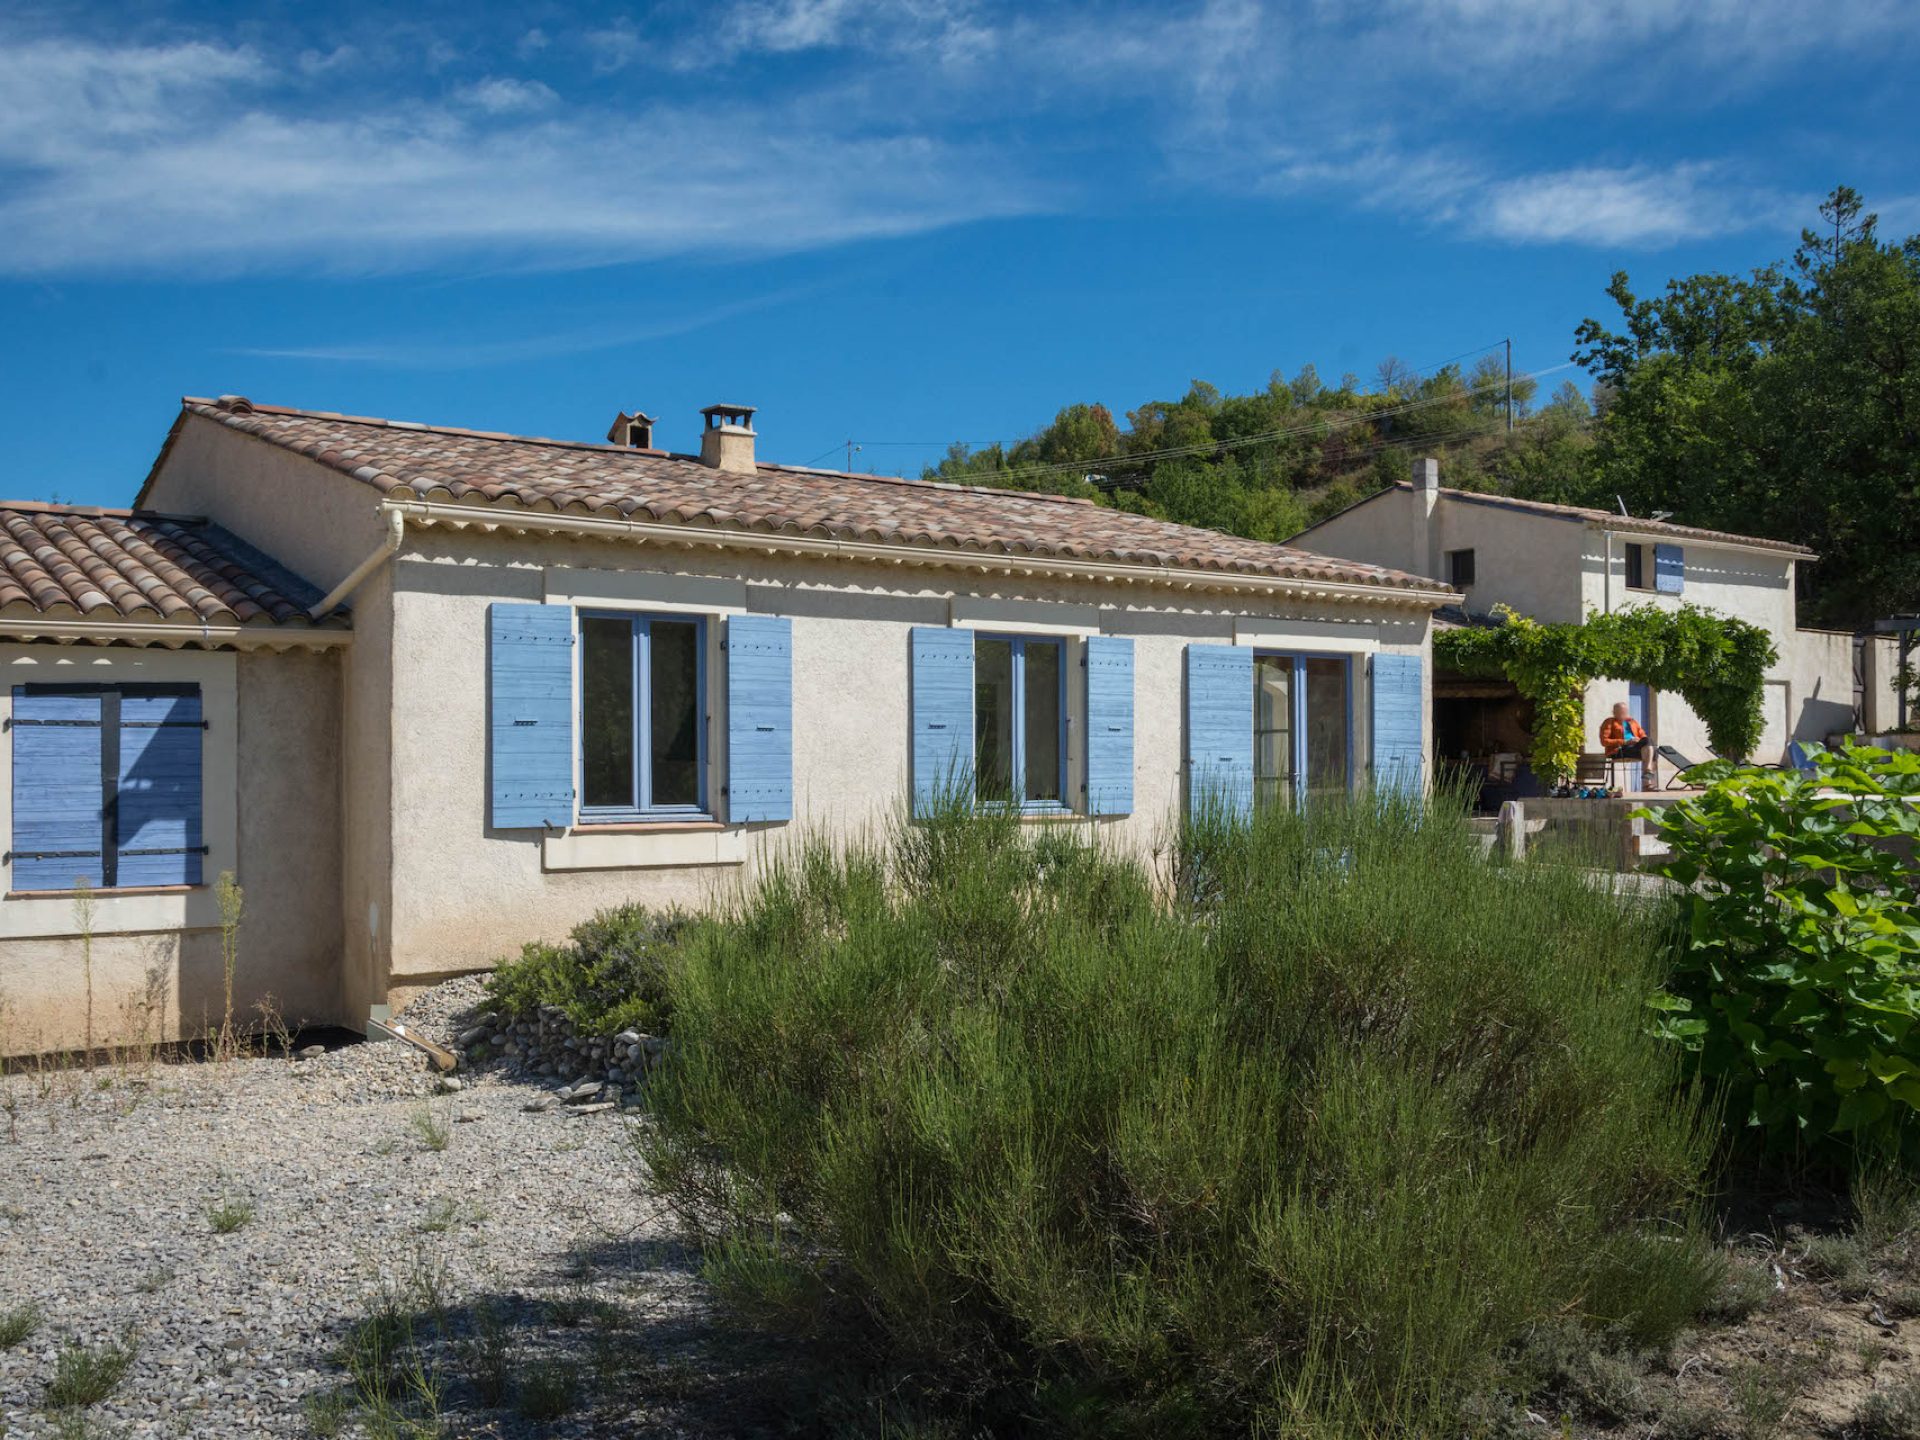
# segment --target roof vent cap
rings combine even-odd
[[[637,410],[631,413],[619,412],[606,437],[609,443],[627,448],[652,449],[652,430],[657,418],[646,415],[643,411]]]
[[[217,407],[232,414],[241,415],[253,413],[254,408],[248,397],[232,394],[219,396],[215,403]]]

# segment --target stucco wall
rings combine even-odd
[[[1586,604],[1594,612],[1620,611],[1643,606],[1672,609],[1687,603],[1760,626],[1772,636],[1778,658],[1769,671],[1763,701],[1763,729],[1753,758],[1766,764],[1783,760],[1789,741],[1825,740],[1830,734],[1850,728],[1853,717],[1852,661],[1849,636],[1796,629],[1796,563],[1792,557],[1684,541],[1685,586],[1679,595],[1626,587],[1626,544],[1654,544],[1654,538],[1611,533],[1593,538],[1604,543],[1605,563],[1590,566],[1584,584]],[[1671,745],[1692,760],[1703,761],[1713,753],[1705,723],[1677,694],[1655,694],[1651,727],[1657,743]],[[1626,685],[1602,680],[1590,688],[1587,696],[1588,748],[1597,749],[1597,728],[1615,701],[1626,698]]]
[[[372,487],[294,453],[196,415],[188,415],[144,499],[152,510],[206,515],[323,590],[329,590],[382,545],[386,532],[379,510],[381,496]],[[356,638],[340,658],[333,696],[342,760],[336,768],[334,810],[345,837],[334,893],[342,991],[340,1014],[359,1023],[382,991],[390,942],[391,764],[391,576],[383,567],[361,583],[348,600]]]
[[[1419,543],[1420,536],[1413,496],[1409,491],[1389,489],[1366,499],[1293,537],[1287,543],[1319,554],[1431,576],[1428,549]]]
[[[1797,630],[1791,664],[1788,669],[1791,739],[1826,743],[1832,736],[1856,729],[1854,685],[1853,637],[1850,633],[1819,630]]]
[[[224,1013],[225,990],[214,880],[222,870],[232,870],[245,895],[235,978],[236,1019],[257,1021],[256,1003],[269,997],[287,1022],[337,1023],[345,1017],[340,983],[338,657],[336,653],[235,654],[82,647],[0,646],[9,684],[42,678],[83,679],[90,682],[189,681],[200,684],[209,725],[203,740],[204,885],[164,893],[96,894],[92,930],[94,1036],[98,1044],[156,1041],[195,1036]],[[86,1035],[85,945],[71,897],[9,896],[0,902],[0,1053],[76,1048]],[[11,786],[11,748],[0,743],[0,796]]]
[[[1181,782],[1185,645],[1198,640],[1361,656],[1382,648],[1423,652],[1428,637],[1425,613],[1173,599],[1079,583],[978,581],[983,590],[955,599],[954,574],[766,557],[731,559],[720,552],[676,552],[616,541],[470,535],[433,530],[412,534],[393,576],[391,987],[396,1004],[432,976],[489,964],[527,939],[556,937],[597,908],[622,901],[703,905],[753,870],[764,852],[809,829],[839,835],[886,823],[904,801],[908,775],[910,629],[917,625],[970,624],[985,628],[1131,635],[1136,641],[1135,809],[1130,818],[1093,822],[1127,843],[1148,847],[1177,814]],[[488,828],[487,606],[496,601],[536,602],[597,583],[637,608],[694,609],[726,605],[793,618],[796,824],[593,839]],[[1354,667],[1355,758],[1363,766],[1368,753],[1366,665]],[[709,732],[717,762],[725,729],[724,671],[714,665],[709,690]],[[1070,748],[1071,793],[1077,798],[1083,773],[1077,740]],[[1070,695],[1084,694],[1070,640]],[[357,645],[371,639],[364,617]]]
[[[1594,536],[1595,554],[1604,540],[1607,566],[1591,568],[1584,579],[1584,607],[1602,613],[1647,605],[1670,609],[1690,604],[1763,627],[1772,634],[1781,657],[1780,675],[1789,663],[1796,620],[1793,557],[1719,547],[1699,542],[1683,542],[1685,573],[1682,593],[1675,595],[1627,587],[1625,546],[1632,542],[1652,547],[1654,539],[1610,533]],[[1653,581],[1652,560],[1649,552],[1646,580]]]
[[[1489,614],[1500,603],[1547,623],[1576,623],[1583,620],[1581,577],[1589,565],[1598,564],[1598,550],[1583,523],[1518,511],[1468,498],[1442,495],[1434,513],[1434,573],[1444,576],[1443,562],[1446,551],[1474,549],[1476,581],[1466,592],[1466,609],[1476,614]]]
[[[166,459],[144,493],[143,507],[159,512],[207,516],[326,592],[339,582],[381,541],[380,494],[371,486],[277,446],[198,415],[187,414]]]
[[[1862,725],[1867,734],[1884,734],[1893,730],[1900,722],[1899,696],[1896,681],[1899,668],[1899,642],[1893,635],[1867,637],[1863,665],[1865,684]]]

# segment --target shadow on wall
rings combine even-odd
[[[1792,737],[1797,740],[1815,739],[1824,742],[1829,736],[1852,731],[1856,725],[1856,716],[1850,687],[1845,699],[1834,699],[1823,693],[1830,682],[1824,677],[1815,681],[1812,693],[1801,700],[1792,724]]]
[[[195,930],[141,935],[96,934],[92,943],[91,1028],[95,1048],[137,1050],[175,1042],[195,1042],[218,1033],[226,1017],[227,983],[219,930]],[[0,968],[0,1057],[78,1052],[87,1045],[89,1001],[84,941],[74,936],[42,941],[8,941],[5,966]],[[331,1010],[318,996],[289,989],[269,958],[249,959],[244,928],[236,958],[232,995],[234,1028],[241,1033],[298,1032],[304,1025],[333,1023]]]

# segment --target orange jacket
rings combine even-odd
[[[1599,727],[1599,739],[1604,751],[1610,754],[1625,744],[1636,742],[1645,738],[1645,731],[1633,717],[1629,716],[1624,723],[1609,716]]]

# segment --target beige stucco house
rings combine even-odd
[[[1438,460],[1417,461],[1412,483],[1397,483],[1299,534],[1287,542],[1320,553],[1437,577],[1464,595],[1468,616],[1486,617],[1501,603],[1543,622],[1572,622],[1632,607],[1693,605],[1753,623],[1770,633],[1779,658],[1766,683],[1758,760],[1778,764],[1792,741],[1826,740],[1856,727],[1855,645],[1849,633],[1798,628],[1795,597],[1798,567],[1817,558],[1804,546],[1585,508],[1452,489],[1441,486]],[[1597,728],[1615,702],[1629,701],[1658,741],[1697,761],[1711,756],[1705,725],[1680,697],[1597,680],[1586,695],[1588,749],[1597,749]],[[1476,702],[1488,687],[1441,679],[1441,753],[1471,750],[1484,716],[1497,728],[1498,716]],[[1462,704],[1448,707],[1450,687]]]
[[[241,1015],[268,992],[289,1021],[359,1026],[441,977],[473,970],[616,902],[700,905],[802,831],[840,836],[881,823],[955,785],[1031,817],[1145,848],[1204,793],[1243,806],[1323,788],[1419,784],[1429,769],[1429,623],[1455,592],[1402,571],[1174,526],[1064,498],[832,472],[759,462],[748,409],[711,407],[696,455],[654,449],[648,418],[622,414],[608,444],[549,440],[278,408],[229,397],[187,400],[130,512],[11,507],[0,513],[0,628],[5,635],[7,895],[0,902],[0,997],[12,1052],[78,1044],[85,1005],[75,883],[91,886],[95,1034],[122,1037],[142,1014],[156,1035],[190,1035],[223,1004],[216,877],[231,871],[246,896],[235,988]]]

